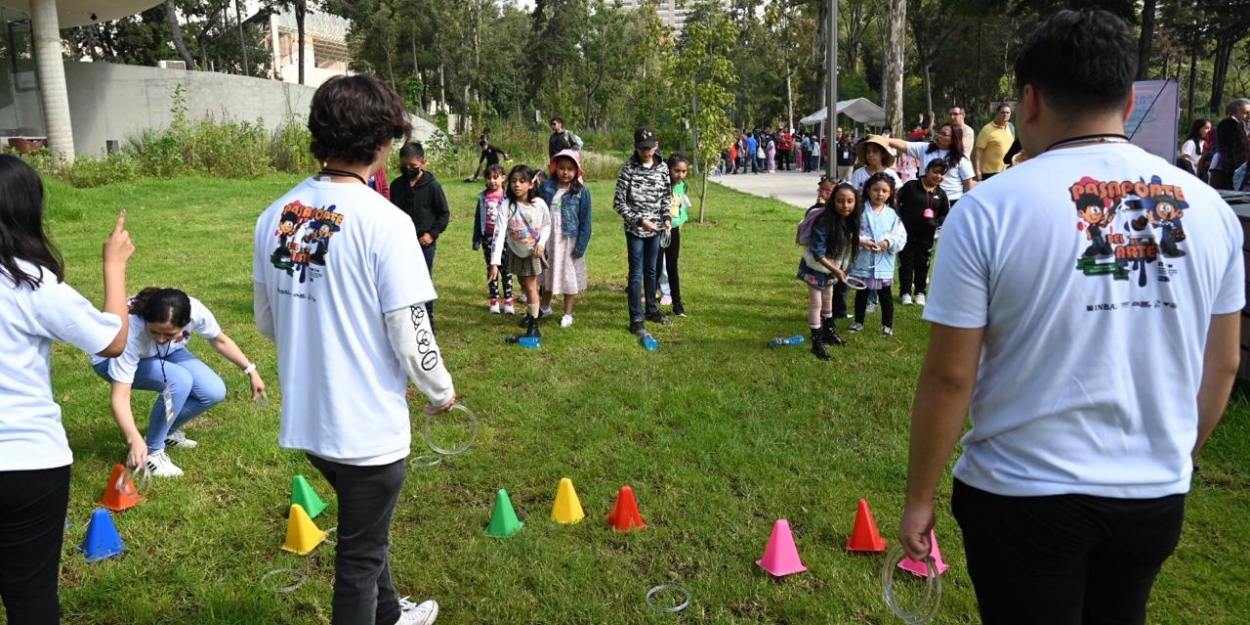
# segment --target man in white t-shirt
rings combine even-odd
[[[389,530],[405,477],[412,433],[405,387],[408,376],[429,399],[428,414],[446,411],[455,402],[452,380],[445,367],[423,303],[436,298],[411,219],[364,183],[389,158],[392,142],[404,138],[410,130],[403,104],[394,90],[369,75],[331,78],[314,93],[308,124],[313,138],[312,151],[324,168],[271,205],[258,219],[254,241],[255,316],[260,333],[276,341],[283,401],[279,443],[284,447],[303,451],[336,491],[339,509],[332,624],[427,625],[435,620],[439,607],[431,600],[416,606],[398,596],[391,580]]]
[[[907,495],[898,538],[911,558],[929,555],[935,492],[968,414],[971,424],[955,467],[951,508],[962,531],[968,566],[984,624],[1144,623],[1146,603],[1156,575],[1178,543],[1195,456],[1224,412],[1239,361],[1239,315],[1245,304],[1241,227],[1229,206],[1200,180],[1128,143],[1123,126],[1131,111],[1136,39],[1122,20],[1102,10],[1061,11],[1039,25],[1024,45],[1014,66],[1019,94],[1019,138],[1032,159],[993,178],[966,195],[947,217],[924,318],[932,324],[930,343],[914,400]]]

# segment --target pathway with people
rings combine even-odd
[[[794,171],[778,171],[765,174],[742,174],[713,176],[710,181],[732,189],[753,195],[776,199],[803,209],[809,208],[815,202],[817,185],[823,172],[816,171],[807,173]]]

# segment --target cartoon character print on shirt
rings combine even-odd
[[[294,200],[283,208],[278,227],[274,234],[277,245],[270,259],[275,268],[286,272],[289,277],[298,274],[299,283],[322,276],[322,270],[312,266],[324,267],[331,237],[341,229],[343,214],[337,213],[334,204],[324,209],[305,205],[298,200]]]
[[[1154,265],[1158,282],[1168,282],[1174,270],[1166,260],[1183,257],[1186,253],[1177,245],[1186,238],[1180,220],[1187,206],[1182,187],[1162,183],[1162,178],[1156,175],[1148,181],[1140,178],[1136,181],[1101,181],[1085,176],[1070,187],[1071,199],[1074,203],[1078,219],[1077,228],[1089,242],[1076,264],[1076,269],[1088,276],[1110,275],[1116,280],[1127,280],[1136,273],[1138,286],[1145,287],[1148,282],[1149,266]]]

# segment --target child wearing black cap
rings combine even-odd
[[[671,187],[668,167],[656,154],[658,143],[654,130],[646,125],[635,130],[635,152],[621,170],[616,187],[613,205],[624,221],[629,266],[628,299],[631,332],[641,335],[646,333],[644,319],[666,325],[670,321],[658,310],[656,298],[657,261],[660,248],[660,232],[671,227]],[[645,297],[645,316],[642,308]]]

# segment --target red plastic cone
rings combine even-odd
[[[143,496],[139,495],[131,477],[123,464],[117,464],[114,468],[101,500],[100,504],[104,507],[114,511],[121,511],[138,504],[144,500]]]
[[[631,486],[625,485],[620,490],[612,511],[606,518],[607,522],[616,530],[626,532],[635,529],[642,529],[646,527],[639,513],[634,493]]]
[[[762,558],[756,563],[774,576],[779,577],[802,572],[808,570],[801,562],[787,519],[779,519],[775,524],[769,541]]]
[[[944,573],[949,567],[943,560],[941,554],[936,538],[935,532],[931,531],[930,535],[931,547],[931,551],[930,556],[934,559],[937,571],[939,575]],[[916,561],[908,557],[898,564],[899,568],[925,578],[928,574],[926,563]]]
[[[865,499],[859,499],[858,510],[853,531],[846,547],[848,551],[863,552],[883,552],[886,548],[886,540],[881,537],[868,503]]]

